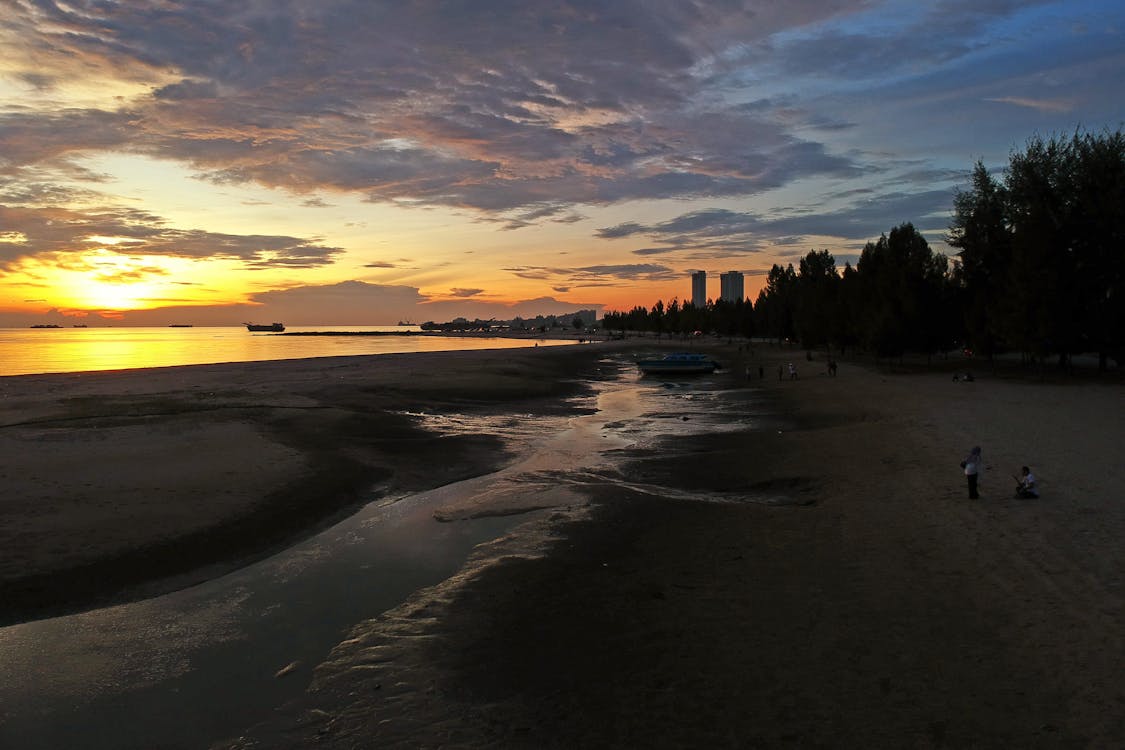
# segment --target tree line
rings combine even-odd
[[[1056,357],[1064,366],[1075,353],[1096,352],[1103,370],[1110,359],[1121,362],[1125,347],[1125,136],[1120,129],[1096,134],[1080,131],[1069,137],[1031,138],[1022,151],[1014,152],[1000,177],[991,173],[980,160],[974,165],[968,187],[956,191],[946,242],[958,251],[950,258],[933,250],[911,222],[904,223],[866,244],[854,266],[847,262],[841,270],[828,250],[810,251],[796,266],[773,265],[755,302],[710,301],[703,307],[677,301],[603,315],[604,329],[687,336],[697,331],[732,336],[754,336],[796,341],[807,348],[863,349],[881,356],[899,356],[907,352],[931,354],[964,347],[987,357],[1009,350],[1040,359]]]

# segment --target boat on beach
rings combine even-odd
[[[259,324],[247,323],[246,326],[249,332],[283,332],[285,329],[282,323],[276,322],[270,324]]]
[[[705,354],[682,352],[676,353],[670,353],[659,359],[646,359],[638,360],[637,364],[642,374],[690,374],[713,373],[720,365]]]

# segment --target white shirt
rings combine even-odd
[[[966,463],[964,471],[965,475],[981,474],[983,469],[982,455],[978,453],[976,454],[970,454],[965,460]]]

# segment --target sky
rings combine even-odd
[[[358,325],[530,316],[586,309],[621,310],[691,298],[690,272],[705,269],[714,298],[722,271],[742,271],[752,299],[773,263],[795,263],[811,250],[829,249],[840,267],[855,260],[865,243],[909,220],[942,253],[954,196],[978,159],[997,172],[1033,137],[1119,129],[1125,121],[1125,3],[1104,1],[915,0],[614,0],[605,2],[514,0],[69,0],[0,0],[0,327],[53,322],[124,325],[238,325],[244,321]]]

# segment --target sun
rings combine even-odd
[[[139,256],[121,255],[107,249],[101,248],[85,252],[60,265],[58,272],[58,290],[72,307],[106,310],[131,310],[149,307],[154,296],[159,296],[159,289],[170,271],[156,259]]]
[[[209,274],[190,259],[160,256],[121,254],[104,247],[79,253],[58,263],[49,272],[52,302],[60,307],[79,310],[120,311],[151,309],[163,306],[201,304],[207,302],[206,286],[199,281]]]
[[[153,307],[152,300],[159,295],[159,284],[152,282],[131,281],[127,282],[96,280],[83,281],[75,290],[75,298],[76,306],[91,309],[121,311],[143,309]]]

